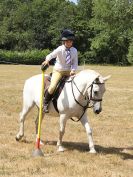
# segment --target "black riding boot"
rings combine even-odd
[[[43,112],[48,113],[49,113],[48,107],[49,105],[50,100],[51,102],[52,97],[51,93],[50,95],[48,91],[46,91],[45,95],[43,108]]]

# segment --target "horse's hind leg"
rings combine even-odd
[[[59,152],[63,152],[65,150],[63,146],[62,145],[62,139],[65,132],[65,128],[67,119],[65,114],[61,114],[60,117],[60,125],[59,138],[57,143],[58,149]]]
[[[96,149],[95,151],[92,135],[92,130],[90,126],[88,121],[87,116],[85,113],[84,115],[81,120],[80,120],[86,131],[88,138],[89,143],[90,153],[96,153]]]
[[[16,136],[16,140],[19,141],[24,135],[24,124],[25,118],[28,113],[33,106],[33,103],[32,103],[28,105],[24,105],[22,112],[20,114],[20,126],[18,134]]]

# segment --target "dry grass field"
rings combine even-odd
[[[103,112],[96,116],[89,108],[88,113],[91,125],[93,129],[93,135],[96,149],[98,153],[96,154],[89,154],[86,134],[81,124],[68,120],[64,140],[64,144],[66,151],[62,153],[58,153],[56,150],[56,143],[58,135],[59,125],[59,121],[58,117],[50,117],[47,115],[44,120],[42,126],[42,132],[41,136],[44,142],[42,149],[44,153],[44,157],[32,158],[32,152],[35,148],[35,123],[34,125],[37,113],[36,107],[28,114],[25,124],[25,134],[24,139],[20,142],[16,142],[15,137],[19,127],[19,113],[22,107],[22,93],[24,81],[31,76],[36,74],[41,73],[39,66],[7,65],[0,65],[0,141],[0,176],[9,177],[7,176],[16,177],[94,177],[133,177],[133,67],[98,66],[86,66],[86,68],[90,68],[99,72],[104,76],[111,74],[112,76],[106,85],[106,91],[103,102]],[[47,72],[51,72],[49,68]]]

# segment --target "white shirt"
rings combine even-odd
[[[77,69],[78,65],[78,58],[77,49],[73,47],[70,48],[71,62],[68,64],[66,64],[66,54],[67,54],[65,45],[62,45],[60,46],[48,55],[46,56],[46,60],[49,61],[54,58],[56,58],[56,62],[54,68],[54,69],[62,71],[67,71],[71,70],[75,71]]]

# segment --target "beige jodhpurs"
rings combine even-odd
[[[63,76],[70,76],[70,71],[61,71],[53,70],[51,81],[50,85],[48,89],[49,94],[53,94],[54,91],[58,83]]]

